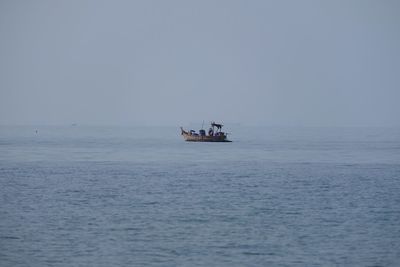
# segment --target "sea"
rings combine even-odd
[[[400,128],[358,127],[247,127],[237,125],[225,127],[233,143],[198,143],[184,142],[178,127],[148,127],[90,126],[73,125],[69,126],[0,126],[0,266],[108,266],[376,266],[400,266]]]

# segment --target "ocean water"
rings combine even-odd
[[[77,127],[14,126],[0,126],[0,266],[400,266],[400,128],[242,128],[236,127],[228,129],[232,143],[187,143],[182,140],[178,127]]]

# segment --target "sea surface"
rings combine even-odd
[[[350,128],[242,127],[227,127],[232,143],[189,143],[183,141],[178,127],[90,127],[78,126],[0,126],[0,266],[257,266],[400,266],[400,128]]]

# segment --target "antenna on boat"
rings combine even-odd
[[[203,120],[201,129],[203,129],[204,124],[204,120]]]

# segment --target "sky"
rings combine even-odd
[[[148,0],[138,1],[45,0],[27,1],[1,0],[0,5],[0,125],[68,125],[74,123],[88,125],[164,125],[177,126],[212,121],[235,124],[277,126],[400,126],[400,1],[339,0],[325,1],[316,0],[250,1],[219,0],[205,1]]]

